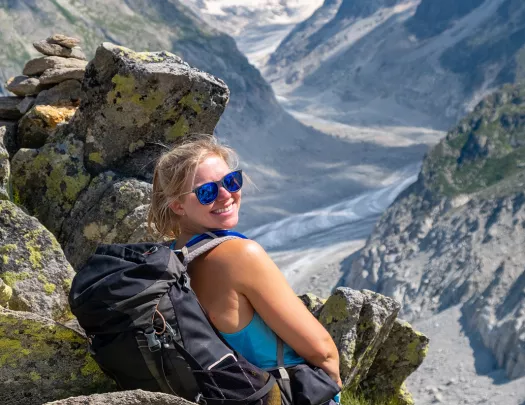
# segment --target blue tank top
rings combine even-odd
[[[251,363],[261,368],[273,368],[277,367],[277,336],[273,331],[255,311],[253,317],[248,325],[239,331],[234,333],[225,333],[221,332],[221,334],[231,347],[237,351]],[[284,343],[284,362],[285,366],[291,366],[305,363],[304,359],[297,354],[290,346]]]

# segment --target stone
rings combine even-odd
[[[63,243],[66,256],[77,271],[94,251],[97,245],[101,243],[125,243],[137,242],[145,240],[132,240],[132,236],[137,228],[146,222],[147,216],[147,205],[150,201],[151,189],[151,184],[134,179],[120,179],[109,171],[94,178],[90,185],[82,194],[77,201],[68,219],[64,225],[60,239]]]
[[[68,48],[73,48],[79,45],[81,40],[73,37],[69,37],[62,34],[54,34],[46,39],[46,41],[53,44],[57,44]]]
[[[4,145],[4,137],[7,132],[6,127],[0,126],[0,200],[8,200],[11,198],[10,175],[10,169],[9,154],[7,150]]]
[[[69,397],[115,390],[114,383],[106,377],[96,364],[86,349],[87,342],[85,337],[70,329],[50,319],[31,313],[0,308],[0,404],[40,404]]]
[[[6,97],[0,97],[0,120],[18,120],[23,114],[19,111],[18,106],[23,99],[22,97],[17,97],[10,96]]]
[[[66,107],[59,107],[47,105],[37,105],[30,110],[19,122],[17,139],[19,147],[24,148],[40,148],[45,144],[49,136],[54,133],[58,125],[68,122],[76,112],[77,108],[72,106]]]
[[[147,178],[139,164],[130,164],[129,159],[139,159],[145,145],[152,143],[170,144],[178,138],[191,132],[212,133],[228,101],[229,91],[226,85],[219,79],[191,67],[177,56],[167,52],[135,52],[129,49],[104,42],[97,50],[95,57],[86,68],[86,75],[83,84],[85,92],[79,110],[72,123],[73,133],[84,134],[86,143],[85,155],[87,168],[92,173],[99,173],[108,170],[117,170],[124,159],[127,167],[134,168],[135,173],[127,172],[128,176]],[[152,165],[148,171],[154,170]]]
[[[0,307],[5,307],[9,304],[8,303],[12,297],[13,292],[12,288],[8,285],[0,278]]]
[[[56,56],[47,56],[33,59],[27,62],[23,70],[23,74],[28,76],[32,76],[44,74],[48,70],[55,70],[69,68],[73,69],[78,69],[85,68],[87,64],[87,61],[85,61],[73,58],[67,58]],[[39,83],[43,83],[41,79]]]
[[[46,143],[41,149],[20,149],[15,155],[11,161],[13,184],[13,191],[19,202],[25,206],[31,214],[36,216],[53,234],[58,235],[64,220],[73,207],[79,195],[89,184],[91,177],[84,168],[83,159],[84,146],[82,142],[75,139],[71,133],[61,138],[57,137],[54,142]]]
[[[58,44],[50,43],[46,40],[42,40],[33,43],[34,48],[41,53],[47,56],[57,56],[69,58],[74,58],[82,60],[86,60],[86,57],[82,50],[78,47],[69,48]]]
[[[12,290],[12,296],[8,302],[9,309],[29,311],[56,320],[66,320],[72,317],[68,304],[68,295],[70,286],[74,273],[55,237],[35,218],[28,215],[12,201],[0,200],[0,277]]]
[[[47,90],[41,91],[36,98],[35,105],[67,106],[72,106],[77,107],[80,103],[81,96],[82,92],[81,87],[81,82],[73,79],[64,81],[53,87]]]
[[[18,125],[17,121],[4,121],[0,120],[0,132],[2,132],[4,146],[8,152],[11,159],[18,149],[17,144],[17,131]]]
[[[334,341],[340,354],[340,372],[343,383],[345,386],[350,383],[349,378],[352,374],[357,337],[357,326],[359,321],[359,317],[364,303],[364,297],[360,292],[347,288],[337,288],[333,295],[328,298],[319,316],[319,320],[323,326],[327,329]]]
[[[408,322],[396,319],[392,328],[388,336],[377,353],[365,379],[361,382],[360,387],[368,396],[383,397],[390,397],[396,395],[409,375],[413,373],[422,363],[428,351],[429,345],[429,339],[423,334],[414,330]]]
[[[317,318],[318,318],[326,301],[320,298],[315,295],[310,293],[307,293],[300,296],[299,297],[301,300],[312,314]]]
[[[356,346],[354,354],[354,364],[349,376],[347,376],[346,381],[352,381],[351,385],[356,386],[366,377],[371,366],[379,350],[389,335],[401,306],[398,302],[391,298],[368,290],[363,290],[361,293],[364,299],[357,328],[357,337]]]
[[[18,108],[19,110],[22,114],[26,114],[31,108],[34,105],[35,101],[35,97],[31,96],[27,96],[18,104]]]
[[[6,83],[6,89],[11,92],[18,96],[24,96],[37,94],[41,88],[39,79],[23,75],[10,78]]]
[[[85,68],[79,68],[54,68],[46,70],[39,78],[42,84],[54,84],[62,82],[70,79],[83,80],[85,71]]]
[[[155,392],[151,392],[140,390],[136,390],[132,391],[125,391],[112,393],[96,394],[88,396],[75,397],[48,403],[44,405],[140,405],[188,405],[195,404],[182,398],[167,394]]]

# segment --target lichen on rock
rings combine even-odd
[[[34,218],[26,214],[18,207],[10,201],[0,201],[0,235],[0,278],[8,288],[0,288],[0,305],[9,307],[10,309],[30,311],[52,319],[61,320],[68,319],[71,315],[68,306],[67,297],[69,290],[66,280],[71,279],[74,273],[72,267],[67,261],[60,246],[55,237]]]
[[[0,404],[21,404],[25,403],[38,404],[73,396],[114,390],[114,383],[106,377],[98,367],[91,367],[94,361],[86,349],[87,339],[75,331],[51,320],[28,312],[12,311],[0,307],[0,375]]]

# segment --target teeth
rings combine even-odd
[[[232,205],[231,205],[227,207],[222,209],[215,210],[212,212],[217,213],[222,213],[230,211],[232,209]]]

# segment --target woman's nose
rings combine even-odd
[[[218,198],[220,200],[228,199],[231,197],[231,193],[223,186],[222,185],[219,187],[219,191]]]

